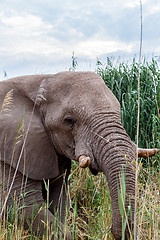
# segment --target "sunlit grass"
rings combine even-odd
[[[94,177],[89,171],[89,169],[79,169],[77,163],[74,162],[72,167],[71,182],[71,205],[67,215],[67,225],[70,230],[72,235],[72,239],[92,239],[103,240],[107,239],[111,240],[113,237],[111,232],[112,216],[111,202],[109,190],[105,175],[101,173]],[[148,170],[141,168],[139,176],[138,187],[138,194],[137,199],[138,203],[137,212],[137,232],[140,239],[160,239],[160,196],[159,192],[160,188],[160,181],[159,174],[152,176],[152,170]],[[8,211],[8,217],[2,220],[0,227],[0,239],[4,240],[36,239],[40,239],[29,232],[23,230],[23,214],[21,223],[18,227],[17,223],[16,204],[13,207],[12,211]],[[45,234],[43,239],[47,240],[51,238]]]
[[[72,175],[73,181],[71,181],[71,189],[72,207],[68,217],[70,229],[74,228],[74,239],[113,239],[111,232],[112,215],[111,202],[109,190],[105,175],[102,173],[98,174],[98,176],[94,176],[90,173],[88,169],[82,170],[81,169],[76,172]],[[138,204],[137,211],[137,231],[139,239],[160,239],[160,178],[159,173],[153,175],[152,169],[146,169],[141,166],[138,181],[138,193],[137,200]],[[73,218],[75,220],[72,222]]]

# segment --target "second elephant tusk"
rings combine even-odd
[[[154,156],[155,154],[159,152],[159,149],[146,149],[138,148],[138,157],[144,157],[145,158]]]
[[[90,157],[84,156],[86,155],[82,155],[78,158],[79,164],[79,166],[82,168],[87,168],[90,164],[91,162]]]

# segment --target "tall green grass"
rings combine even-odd
[[[138,62],[136,62],[135,58],[129,63],[121,62],[117,64],[116,59],[112,58],[107,58],[106,64],[104,65],[99,61],[97,61],[97,72],[104,80],[106,84],[111,90],[115,95],[119,101],[121,105],[121,111],[122,123],[127,132],[131,138],[134,142],[136,141],[137,127],[137,103],[138,95],[137,91],[138,79]],[[144,59],[140,67],[140,124],[139,143],[139,147],[146,148],[160,148],[160,70],[157,62],[153,57],[152,60],[149,62]],[[156,157],[153,161],[146,162],[147,167],[149,165],[154,166],[159,168],[160,164],[160,158]]]

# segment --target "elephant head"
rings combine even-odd
[[[109,186],[111,197],[113,214],[112,221],[112,231],[116,239],[121,239],[122,231],[122,220],[119,209],[118,200],[118,186],[120,182],[120,173],[123,165],[125,166],[126,184],[126,198],[125,203],[126,209],[131,201],[132,217],[134,210],[135,179],[134,163],[136,156],[136,148],[124,129],[121,123],[120,104],[114,95],[107,87],[101,77],[94,73],[88,72],[65,72],[53,75],[39,75],[19,77],[4,81],[1,87],[1,93],[5,94],[11,89],[13,89],[13,106],[10,110],[10,116],[5,116],[1,117],[1,146],[4,146],[5,138],[9,139],[5,155],[1,149],[2,156],[8,164],[11,164],[15,169],[17,161],[17,157],[20,151],[21,143],[17,141],[14,157],[11,159],[15,137],[20,122],[23,117],[24,128],[23,132],[25,133],[27,124],[28,124],[33,106],[35,103],[35,108],[25,148],[25,156],[19,166],[19,171],[23,173],[33,180],[50,179],[58,176],[62,165],[65,166],[67,159],[71,159],[79,162],[82,167],[89,167],[92,173],[96,175],[98,172],[102,172],[106,175]],[[129,218],[129,223],[130,227],[134,220]],[[126,230],[126,237],[128,234],[128,230]]]

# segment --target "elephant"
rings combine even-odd
[[[13,204],[13,196],[18,199],[20,207],[23,203],[26,207],[24,225],[25,229],[29,229],[30,217],[34,211],[35,216],[32,220],[32,230],[42,238],[45,227],[46,216],[47,214],[50,228],[55,220],[55,214],[58,210],[60,217],[59,224],[62,228],[65,239],[71,239],[71,233],[64,227],[66,208],[69,204],[69,196],[68,198],[69,184],[68,178],[71,168],[71,160],[78,161],[81,168],[89,167],[91,173],[95,175],[102,171],[106,176],[108,183],[111,197],[112,209],[112,232],[116,240],[121,239],[122,235],[122,217],[120,213],[118,201],[118,187],[120,187],[120,173],[123,165],[125,168],[126,194],[125,206],[126,210],[130,203],[133,217],[129,216],[125,234],[127,240],[129,237],[129,231],[133,226],[135,186],[135,171],[136,147],[124,129],[121,122],[120,104],[114,95],[106,85],[101,77],[93,72],[73,72],[68,71],[55,74],[30,75],[12,78],[0,82],[0,139],[1,185],[1,201],[4,201],[5,195],[13,177],[22,150],[22,156],[19,163],[17,172],[7,204],[8,210]],[[48,210],[39,207],[48,199],[49,203]],[[49,196],[47,196],[45,185],[49,186]],[[25,140],[26,140],[23,151],[22,147]]]

